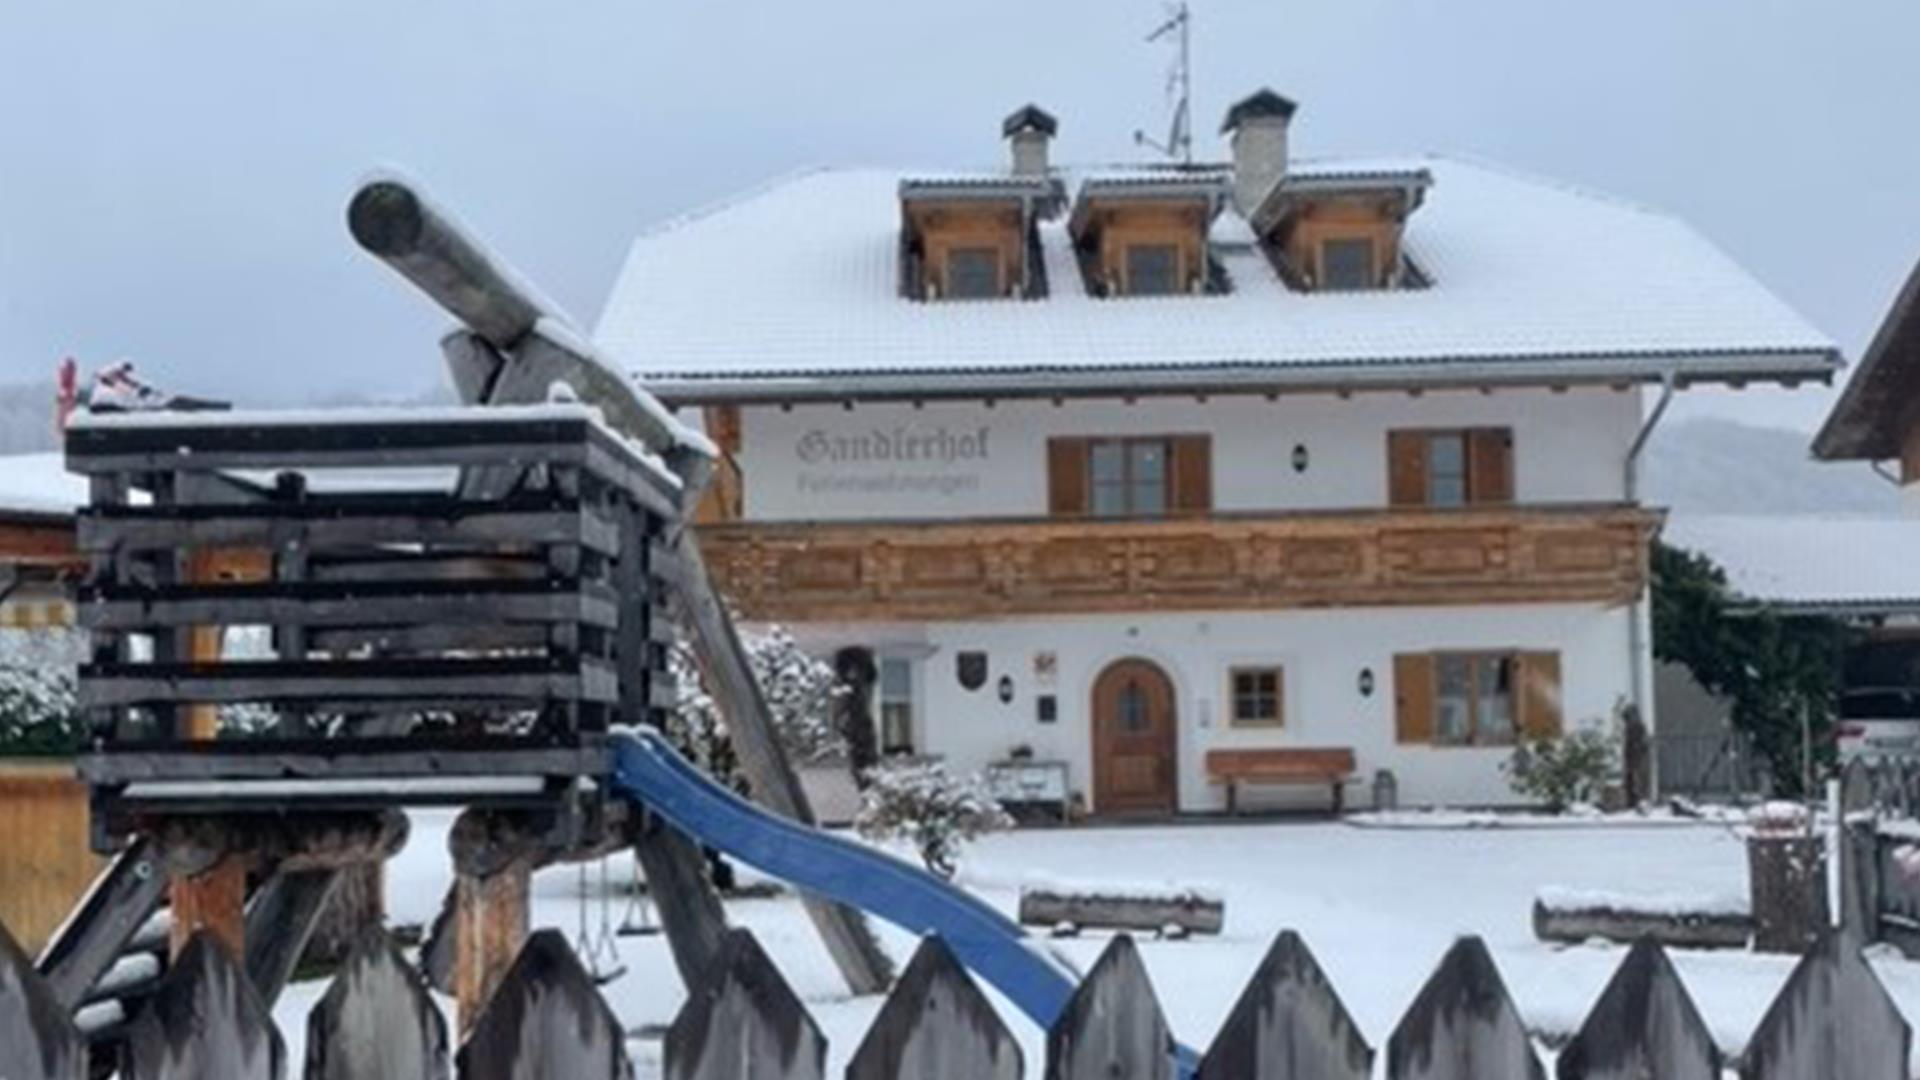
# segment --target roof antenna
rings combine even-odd
[[[1145,40],[1150,43],[1177,34],[1177,55],[1168,73],[1166,93],[1173,102],[1173,112],[1168,135],[1164,143],[1156,141],[1137,128],[1134,137],[1136,144],[1147,146],[1190,167],[1192,163],[1192,144],[1190,114],[1191,89],[1190,34],[1190,12],[1185,0],[1166,5],[1167,17]]]

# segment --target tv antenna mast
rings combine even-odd
[[[1177,159],[1184,165],[1192,165],[1191,105],[1190,11],[1185,0],[1167,6],[1167,18],[1144,39],[1150,43],[1171,37],[1176,38],[1177,54],[1168,74],[1166,94],[1174,100],[1172,117],[1165,143],[1154,140],[1142,130],[1135,130],[1135,144],[1148,146],[1169,158]]]

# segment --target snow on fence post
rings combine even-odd
[[[1146,971],[1130,935],[1118,935],[1098,959],[1048,1033],[1046,1080],[1106,1080],[1120,1076],[1132,1080],[1173,1080],[1173,1044],[1171,1034]]]
[[[663,1080],[824,1080],[826,1039],[798,997],[750,932],[735,928],[727,933],[714,967],[704,982],[690,989],[687,999],[663,1040]]]
[[[530,935],[480,1013],[455,1062],[460,1080],[546,1080],[552,1078],[590,1080],[631,1080],[632,1070],[625,1051],[625,1031],[560,931],[545,928]]]
[[[1801,959],[1750,1039],[1740,1067],[1741,1080],[1797,1080],[1817,1076],[1827,1080],[1899,1080],[1907,1076],[1912,1030],[1858,949],[1842,935],[1828,931]]]
[[[1287,929],[1278,936],[1199,1064],[1198,1080],[1238,1080],[1245,1077],[1279,1080],[1365,1080],[1371,1076],[1374,1055],[1309,949],[1296,932]]]
[[[1695,1005],[1660,945],[1646,937],[1633,946],[1571,1042],[1559,1054],[1556,1069],[1557,1080],[1638,1080],[1647,1076],[1665,1080],[1717,1080],[1722,1074],[1722,1057]]]
[[[448,1036],[444,1019],[426,989],[421,975],[409,966],[383,930],[364,927],[325,995],[309,1013],[304,1080],[445,1080],[449,1072]]]
[[[1022,1080],[1025,1066],[1019,1046],[982,993],[939,937],[924,939],[853,1056],[845,1074],[846,1080]]]
[[[87,1052],[67,1010],[56,999],[51,989],[4,925],[0,923],[0,1049],[10,1063],[0,1069],[9,1080],[80,1080],[87,1075]]]
[[[1387,1080],[1547,1080],[1518,1012],[1485,945],[1477,935],[1457,939],[1395,1029],[1387,1045]]]
[[[1747,839],[1754,950],[1764,952],[1799,954],[1813,944],[1829,923],[1825,866],[1827,856],[1822,838],[1809,832],[1807,811],[1794,803],[1768,803],[1755,812],[1752,830]]]
[[[281,1080],[285,1072],[285,1047],[268,1009],[236,961],[210,930],[196,931],[129,1029],[124,1080],[201,1080],[210,1076],[229,1080]]]

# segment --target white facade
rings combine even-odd
[[[1107,664],[1133,657],[1151,660],[1171,677],[1177,702],[1177,806],[1185,813],[1223,809],[1225,789],[1208,781],[1203,756],[1214,747],[1349,747],[1355,754],[1359,776],[1347,799],[1364,806],[1377,771],[1391,770],[1404,804],[1482,805],[1516,801],[1501,767],[1511,749],[1397,744],[1395,737],[1394,655],[1411,652],[1557,652],[1562,660],[1561,710],[1568,727],[1605,722],[1633,694],[1636,607],[1544,603],[1465,607],[1404,607],[1045,617],[882,625],[804,624],[792,629],[822,656],[853,645],[912,664],[914,749],[971,772],[1026,746],[1039,759],[1067,762],[1072,788],[1092,800],[1092,684]],[[1210,434],[1214,509],[1220,511],[1383,510],[1387,505],[1387,436],[1390,429],[1499,426],[1513,429],[1516,500],[1522,504],[1621,502],[1625,491],[1625,459],[1642,418],[1639,389],[1588,388],[1294,396],[1183,397],[982,403],[874,403],[746,408],[740,422],[745,515],[749,521],[1039,518],[1047,513],[1046,440],[1052,436]],[[1278,666],[1285,672],[1281,726],[1237,727],[1230,721],[1229,671],[1243,666]],[[1284,785],[1243,791],[1244,805],[1327,805],[1325,787]],[[956,656],[966,650],[986,653],[989,671],[981,687],[966,690],[956,674]],[[1041,720],[1040,697],[1051,696],[1053,720]]]
[[[1503,426],[1513,429],[1516,500],[1521,503],[1618,502],[1625,497],[1625,459],[1641,420],[1640,389],[1458,391],[1333,395],[1144,398],[1131,405],[1115,399],[1006,401],[989,408],[980,402],[876,403],[744,408],[740,460],[745,480],[744,517],[764,521],[1040,516],[1047,512],[1046,442],[1049,437],[1204,434],[1212,436],[1213,502],[1216,511],[1369,509],[1387,506],[1387,432],[1393,428]],[[1305,449],[1305,470],[1294,469],[1295,447]]]
[[[825,653],[852,643],[915,661],[915,750],[940,757],[960,770],[976,770],[1024,745],[1039,759],[1066,761],[1074,790],[1091,793],[1091,696],[1094,679],[1110,662],[1135,657],[1154,661],[1172,678],[1176,694],[1178,807],[1185,813],[1223,809],[1224,791],[1205,777],[1204,755],[1208,749],[1238,747],[1352,747],[1362,785],[1348,790],[1349,803],[1365,805],[1376,770],[1393,771],[1403,805],[1488,805],[1517,801],[1500,769],[1511,749],[1396,745],[1394,731],[1393,655],[1409,651],[1551,649],[1562,654],[1562,707],[1569,728],[1607,721],[1630,684],[1628,608],[1540,604],[1500,606],[1075,617],[903,626],[816,626],[804,628],[802,642]],[[1226,699],[1230,667],[1277,664],[1286,671],[1283,726],[1243,728],[1229,723]],[[1245,805],[1326,806],[1325,787],[1249,788]],[[964,690],[957,677],[955,655],[975,649],[988,654],[989,677],[979,690]],[[1055,695],[1058,717],[1048,724],[1037,720],[1037,695]],[[996,688],[1003,674],[1012,680],[1013,698],[1003,705]],[[1055,660],[1053,677],[1035,673],[1049,652]],[[1372,693],[1360,692],[1363,671],[1371,674]]]

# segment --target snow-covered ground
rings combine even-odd
[[[1732,829],[1714,824],[1652,828],[1506,829],[1366,828],[1332,823],[1236,823],[1024,831],[989,838],[968,849],[959,881],[1011,915],[1021,886],[1038,879],[1130,880],[1148,888],[1201,885],[1226,899],[1226,929],[1220,937],[1139,943],[1177,1038],[1203,1050],[1278,930],[1292,927],[1303,934],[1371,1043],[1380,1047],[1454,936],[1471,932],[1485,938],[1530,1028],[1548,1038],[1572,1033],[1625,953],[1621,947],[1543,945],[1530,934],[1530,906],[1542,887],[1657,895],[1724,895],[1745,889],[1745,847]],[[730,902],[730,918],[753,931],[802,995],[831,1042],[829,1075],[839,1075],[879,1005],[878,998],[850,999],[792,895]],[[1741,952],[1682,951],[1674,959],[1722,1048],[1738,1050],[1789,973],[1792,959]],[[670,1022],[683,997],[662,937],[615,938],[627,973],[604,989],[634,1037],[630,1045],[641,1078],[658,1075],[659,1042],[645,1032]],[[389,915],[395,923],[431,921],[448,881],[444,813],[417,813],[410,846],[389,868]],[[578,871],[564,866],[543,871],[536,880],[535,922],[574,935],[580,916]],[[1876,955],[1874,966],[1909,1018],[1920,1021],[1920,963]],[[307,1013],[325,987],[316,981],[291,987],[275,1011],[298,1062]],[[1043,1033],[995,999],[1035,1071],[1044,1055]],[[622,855],[608,862],[613,923],[625,916],[632,864]],[[1054,943],[1071,963],[1089,967],[1107,939],[1093,935]],[[598,934],[600,871],[588,874],[588,921]],[[887,946],[903,963],[915,943],[906,935],[882,926]]]

